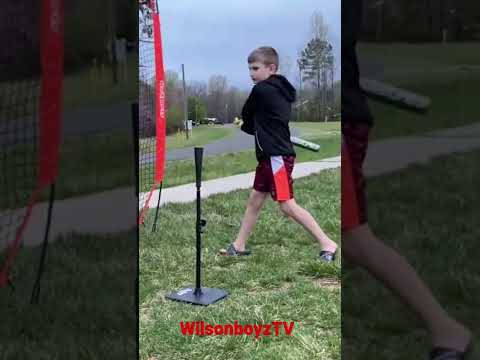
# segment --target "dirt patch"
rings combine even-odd
[[[338,280],[330,278],[318,278],[320,279],[315,279],[313,280],[313,284],[317,287],[321,288],[334,289],[340,289],[341,285],[341,284]]]

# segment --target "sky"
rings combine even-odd
[[[281,60],[289,58],[292,65],[290,73],[285,74],[294,83],[298,77],[295,65],[298,53],[312,37],[311,33],[310,18],[314,11],[321,12],[329,29],[328,39],[333,44],[336,61],[336,79],[340,79],[341,11],[340,0],[265,0],[261,1],[245,0],[233,0],[229,2],[222,0],[180,0],[176,1],[166,0],[158,0],[162,34],[165,69],[176,71],[181,75],[181,63],[185,64],[186,82],[194,80],[207,81],[211,75],[225,75],[228,83],[242,89],[249,89],[252,85],[248,73],[247,56],[254,48],[265,45],[272,46],[279,52]]]

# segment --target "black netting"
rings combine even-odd
[[[0,250],[11,244],[18,228],[25,215],[26,206],[36,187],[38,162],[39,119],[40,81],[41,76],[40,61],[39,27],[40,11],[38,2],[32,1],[24,1],[20,2],[8,0],[3,2],[0,14],[0,41],[2,45],[0,49]]]
[[[141,194],[149,191],[154,184],[155,164],[156,155],[155,150],[156,141],[155,136],[155,64],[155,55],[154,46],[152,9],[149,2],[144,1],[140,1],[139,6],[139,50],[140,54],[139,67],[139,189]],[[140,201],[142,205],[146,201],[145,196],[140,195]]]

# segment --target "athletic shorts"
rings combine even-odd
[[[271,194],[273,200],[278,202],[290,200],[294,197],[293,192],[293,184],[292,173],[294,166],[295,156],[273,156],[268,159],[263,159],[259,161],[256,170],[253,188],[257,191]]]
[[[365,180],[363,172],[363,163],[367,152],[368,144],[368,137],[370,129],[370,125],[364,123],[342,124],[341,166],[341,222],[342,232],[351,230],[367,222],[367,205],[365,189]]]

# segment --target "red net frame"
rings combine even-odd
[[[140,205],[139,223],[143,225],[146,212],[150,206],[150,202],[154,191],[160,187],[164,177],[165,157],[166,115],[165,86],[165,73],[164,69],[160,17],[157,2],[153,0],[139,1],[139,48],[140,53],[139,74],[139,166],[139,199]]]
[[[8,228],[0,233],[0,241],[7,246],[5,259],[0,265],[0,288],[10,283],[10,273],[33,209],[41,191],[55,182],[58,172],[59,152],[61,128],[61,116],[63,109],[64,47],[64,0],[42,0],[39,7],[38,28],[39,37],[37,53],[39,57],[39,76],[35,72],[24,77],[10,79],[4,90],[10,100],[0,103],[0,122],[3,126],[3,132],[9,137],[8,146],[0,163],[5,180],[8,173],[20,171],[31,180],[30,186],[18,187],[13,181],[10,186],[4,186],[3,191],[10,193],[23,193],[22,199],[13,195],[13,200],[2,204],[0,211],[0,223],[8,222]],[[29,160],[18,163],[18,153],[22,153],[21,157]],[[25,84],[29,84],[27,89],[21,90]],[[21,13],[16,12],[16,16],[22,17]],[[27,43],[23,46],[32,46]]]

